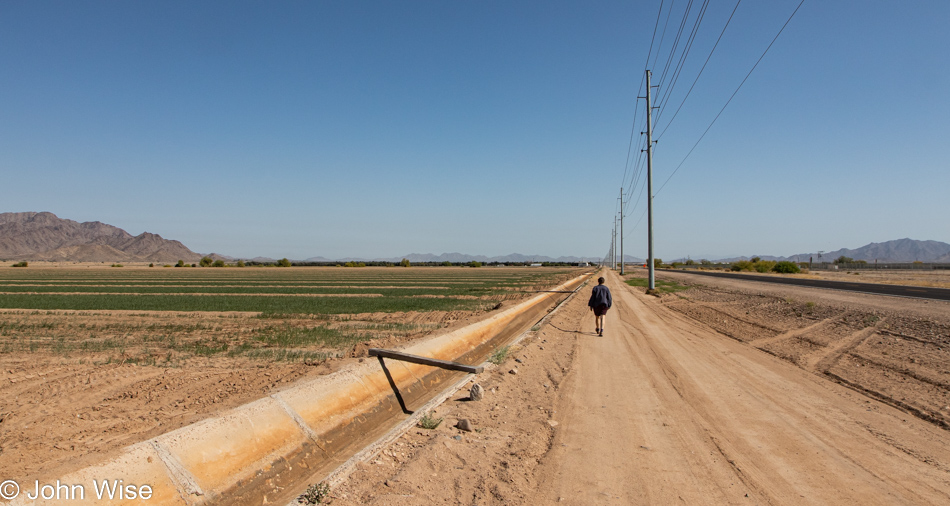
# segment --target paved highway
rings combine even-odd
[[[950,301],[950,289],[914,286],[832,281],[787,277],[751,275],[728,272],[716,272],[693,270],[677,270],[685,273],[763,282],[777,283],[869,293],[887,295],[920,298]]]

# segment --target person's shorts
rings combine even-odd
[[[593,308],[595,316],[601,316],[606,315],[607,312],[609,308],[606,304],[601,304],[596,306]]]

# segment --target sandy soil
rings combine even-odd
[[[330,373],[348,361],[361,359],[370,347],[387,347],[424,336],[434,331],[455,329],[492,314],[483,312],[451,311],[341,315],[278,321],[258,318],[256,313],[186,313],[126,311],[56,311],[0,310],[0,325],[15,329],[21,347],[29,340],[39,344],[35,351],[13,350],[0,356],[0,476],[27,478],[55,478],[68,471],[102,461],[121,448],[195,422],[221,411],[255,400],[300,379]],[[223,353],[195,357],[192,347],[239,343],[264,329],[284,326],[299,329],[327,326],[358,331],[363,337],[351,347],[346,357],[316,358],[291,362],[234,356]],[[176,342],[175,351],[167,351],[169,341]],[[153,349],[140,349],[143,343]]]
[[[331,492],[335,504],[856,504],[947,504],[950,500],[950,436],[934,409],[947,394],[941,374],[950,374],[950,358],[946,353],[948,304],[852,294],[798,287],[750,287],[748,282],[725,280],[714,288],[705,277],[692,289],[655,299],[623,284],[610,272],[608,284],[616,297],[604,337],[593,336],[593,317],[586,309],[586,296],[575,297],[503,364],[477,379],[489,393],[477,403],[460,394],[436,409],[433,416],[445,418],[436,430],[413,429],[356,469],[346,482]],[[915,404],[922,391],[907,378],[930,378],[932,394]],[[454,427],[461,418],[473,422],[474,433]]]

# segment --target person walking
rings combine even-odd
[[[598,285],[593,288],[588,305],[595,315],[595,321],[596,331],[599,336],[603,336],[605,316],[608,310],[612,305],[612,297],[610,291],[605,285],[605,277],[598,277]]]

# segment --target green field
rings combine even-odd
[[[62,363],[97,364],[129,363],[170,367],[211,359],[220,367],[223,361],[251,360],[261,364],[271,361],[316,362],[353,353],[355,347],[381,342],[389,345],[418,338],[480,311],[491,311],[503,301],[516,301],[551,288],[581,273],[578,269],[552,268],[484,268],[441,267],[343,268],[322,267],[262,268],[27,268],[0,268],[0,308],[10,310],[0,312],[0,366],[7,360],[17,361],[23,353],[43,354]]]
[[[0,308],[39,309],[174,311],[234,311],[306,314],[348,314],[353,313],[485,309],[506,298],[508,294],[546,288],[566,278],[572,271],[568,269],[488,268],[308,268],[180,269],[153,268],[116,271],[103,269],[0,269]]]

